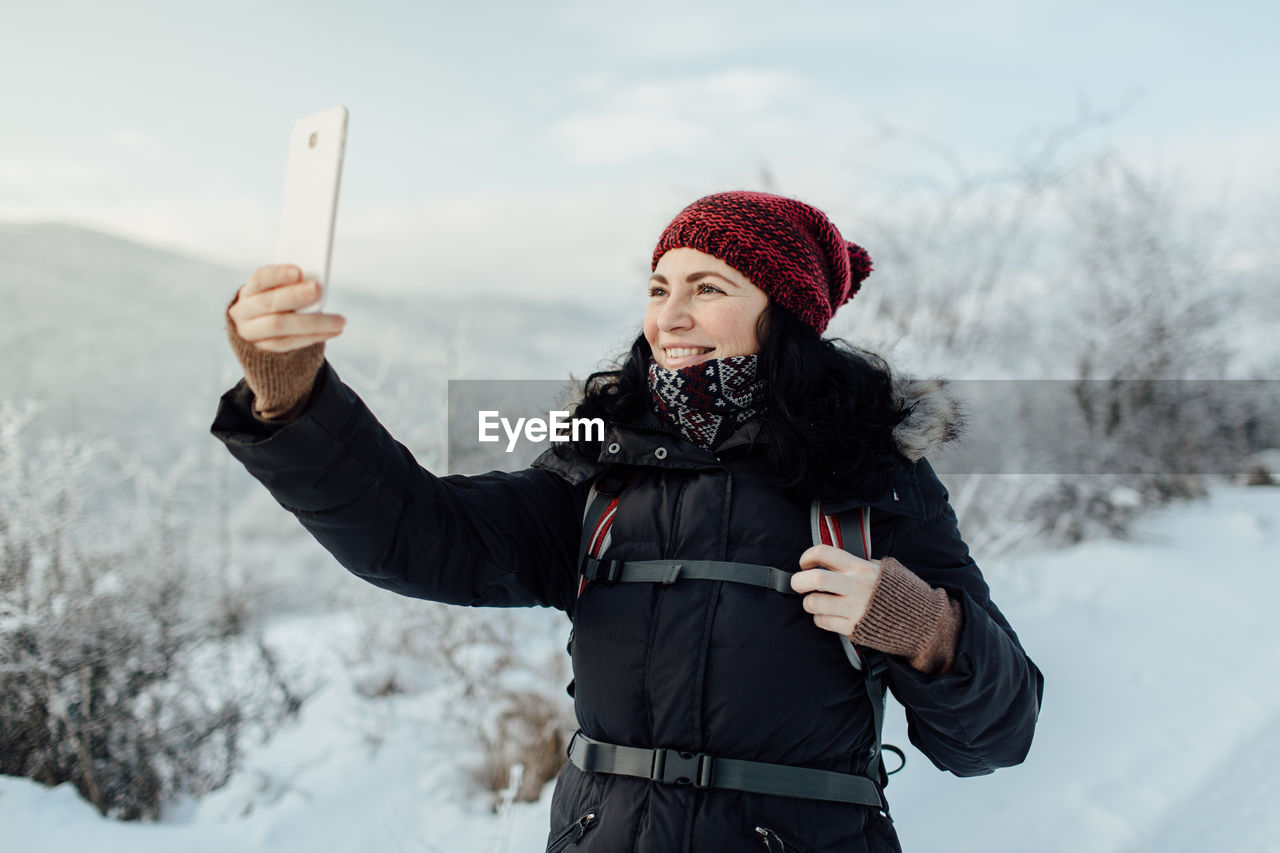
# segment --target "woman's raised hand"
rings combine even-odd
[[[320,299],[321,287],[317,281],[300,281],[301,273],[298,267],[286,263],[259,267],[239,290],[236,299],[227,312],[238,335],[259,349],[272,352],[288,352],[336,337],[345,327],[345,318],[336,314],[314,313],[298,313],[296,309],[315,303]]]
[[[804,595],[803,604],[805,610],[813,614],[817,627],[850,637],[857,624],[865,614],[872,594],[880,577],[879,560],[867,561],[834,546],[821,544],[812,546],[802,553],[799,559],[800,571],[792,574],[791,585],[793,590]]]

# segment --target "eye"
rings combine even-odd
[[[697,286],[699,293],[713,292],[716,293],[723,293],[724,291],[717,287],[707,282],[699,282]]]
[[[661,286],[655,285],[651,285],[648,290],[648,294],[652,299],[652,297],[665,294],[665,290]]]

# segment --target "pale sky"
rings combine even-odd
[[[1114,117],[1069,145],[1067,151],[1113,145],[1139,163],[1183,179],[1199,196],[1250,211],[1275,210],[1280,179],[1280,14],[1270,2],[1136,2],[792,2],[360,2],[3,0],[0,37],[0,220],[63,220],[248,268],[271,262],[289,127],[300,116],[341,103],[351,114],[332,273],[333,283],[421,292],[454,290],[574,295],[586,288],[640,287],[653,243],[668,218],[699,195],[723,189],[759,187],[766,167],[777,189],[824,208],[850,240],[869,211],[953,182],[957,173],[1006,168],[1087,109]]]

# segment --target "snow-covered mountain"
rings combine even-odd
[[[207,431],[221,393],[239,379],[240,371],[225,341],[223,309],[252,270],[226,267],[73,225],[0,223],[0,372],[0,400],[40,402],[42,431],[116,439],[125,450],[160,468],[187,448],[216,448]],[[362,394],[380,382],[422,383],[424,392],[450,378],[563,379],[595,369],[600,358],[620,353],[639,326],[643,303],[628,305],[602,291],[576,304],[488,297],[483,293],[451,293],[447,282],[425,283],[420,298],[385,297],[369,286],[351,286],[334,281],[326,309],[348,316],[345,334],[328,344],[328,355],[345,380]],[[397,411],[376,412],[393,426]]]

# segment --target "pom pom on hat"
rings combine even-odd
[[[848,251],[850,262],[850,271],[853,284],[850,293],[850,297],[860,289],[861,282],[869,276],[873,268],[872,262],[869,254],[864,248],[852,242],[848,242]]]

